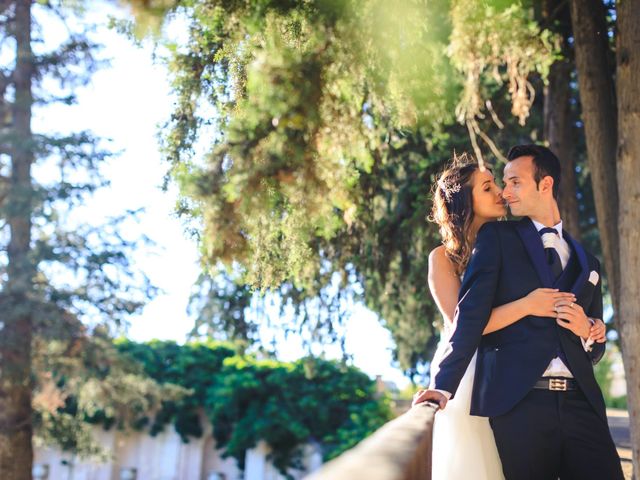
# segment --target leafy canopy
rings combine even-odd
[[[322,308],[335,313],[340,307],[338,296],[327,293],[337,289],[354,298],[362,297],[394,334],[401,366],[408,369],[430,358],[434,342],[429,341],[438,312],[426,291],[426,258],[438,241],[436,230],[427,224],[430,184],[453,150],[473,150],[481,156],[480,140],[500,159],[500,146],[485,133],[492,123],[504,126],[511,111],[523,123],[535,98],[529,75],[545,76],[553,59],[553,36],[537,27],[528,4],[504,0],[410,1],[404,2],[336,0],[330,1],[271,1],[227,2],[194,0],[167,6],[163,14],[188,21],[188,38],[170,44],[169,60],[177,102],[163,137],[163,150],[183,194],[178,210],[193,219],[204,261],[213,277],[222,263],[236,274],[235,282],[258,289],[276,291],[294,304],[308,306],[314,299],[332,297]],[[132,5],[142,28],[159,15],[136,2]],[[316,330],[331,331],[342,319],[328,314],[325,329],[317,329],[310,314],[299,318]],[[360,286],[362,294],[354,293],[354,283]]]

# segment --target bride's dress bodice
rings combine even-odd
[[[443,318],[443,327],[440,333],[440,338],[439,347],[444,342],[448,342],[452,335],[455,329],[455,324],[453,321],[449,322],[446,318]],[[459,277],[461,283],[464,275],[464,270]]]

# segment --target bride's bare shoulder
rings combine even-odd
[[[431,251],[429,255],[429,259],[432,260],[437,259],[446,258],[446,253],[444,245],[440,245],[431,250]]]
[[[446,255],[446,250],[443,245],[439,245],[430,252],[429,257],[429,265],[431,271],[440,271],[444,270],[452,272],[455,271],[454,265],[451,261]]]

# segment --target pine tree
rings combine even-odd
[[[0,48],[2,55],[0,71],[0,242],[3,246],[0,261],[0,477],[4,480],[31,479],[33,422],[32,398],[40,373],[33,367],[44,362],[37,355],[48,355],[46,345],[54,341],[63,343],[57,355],[71,355],[79,340],[90,333],[80,320],[89,313],[94,323],[103,320],[115,325],[127,314],[136,311],[153,290],[146,280],[141,281],[130,267],[127,253],[136,243],[122,240],[117,233],[119,223],[127,214],[99,226],[70,221],[70,215],[86,196],[105,184],[99,173],[100,163],[110,155],[89,132],[37,132],[32,129],[34,111],[46,112],[46,105],[54,103],[73,104],[75,88],[86,84],[99,64],[92,55],[96,48],[76,16],[81,14],[78,4],[13,0],[0,3]],[[57,22],[68,35],[58,44],[46,36],[50,22]]]

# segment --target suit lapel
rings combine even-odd
[[[516,229],[523,242],[526,250],[531,259],[533,265],[544,288],[551,288],[553,284],[553,278],[551,270],[548,266],[543,244],[537,230],[529,218],[526,217],[516,224]]]
[[[580,267],[580,271],[570,291],[576,295],[577,295],[587,280],[589,272],[588,260],[585,252],[582,246],[565,231],[563,231],[563,238],[569,243],[576,255]]]

